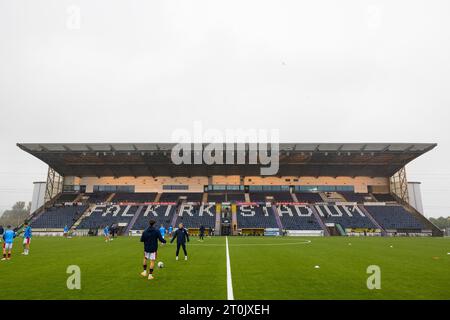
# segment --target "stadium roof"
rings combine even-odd
[[[43,161],[63,176],[116,176],[196,176],[229,175],[254,176],[260,175],[260,168],[268,166],[249,164],[220,165],[190,164],[175,165],[171,161],[171,151],[175,143],[71,143],[67,144],[51,143],[42,143],[22,144],[18,143],[18,147]],[[392,175],[411,161],[436,147],[438,144],[410,143],[280,143],[280,166],[277,176],[355,176],[388,177]],[[248,154],[248,145],[245,146]]]

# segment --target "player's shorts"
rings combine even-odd
[[[23,244],[30,244],[31,240],[31,238],[25,238],[24,237]]]
[[[156,260],[157,256],[157,252],[153,252],[149,253],[150,252],[144,252],[144,257],[149,260]]]
[[[6,250],[11,250],[13,246],[13,243],[3,243],[3,248]]]

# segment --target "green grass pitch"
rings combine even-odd
[[[445,299],[450,300],[450,238],[354,238],[336,237],[316,238],[228,237],[234,299]],[[189,261],[175,261],[175,245],[160,246],[157,260],[165,262],[165,268],[155,270],[155,279],[150,281],[141,276],[143,249],[138,237],[120,237],[107,244],[101,237],[62,238],[36,237],[32,239],[30,256],[22,256],[21,238],[15,241],[12,260],[0,262],[0,299],[227,299],[227,278],[225,237],[206,238],[204,242],[199,242],[194,236],[188,245]],[[365,283],[370,275],[365,272],[369,265],[378,265],[381,269],[381,290],[369,290]],[[66,284],[69,275],[65,272],[69,265],[78,265],[81,270],[81,290],[68,290]]]

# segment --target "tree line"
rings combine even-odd
[[[6,209],[0,217],[0,225],[6,226],[9,225],[16,227],[21,224],[27,219],[30,214],[31,204],[31,202],[19,201],[14,204],[11,209],[7,210]]]

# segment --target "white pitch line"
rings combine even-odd
[[[226,237],[226,257],[227,277],[227,299],[230,300],[234,300],[234,296],[233,292],[232,281],[231,269],[229,253],[228,242],[228,237]]]
[[[281,246],[300,245],[309,244],[313,241],[309,240],[304,240],[306,241],[299,242],[295,242],[275,243],[252,243],[236,244],[232,244],[228,246],[232,247],[253,246]],[[215,244],[203,243],[201,244],[190,244],[190,246],[215,246],[220,247],[225,246],[227,245],[221,244]]]

